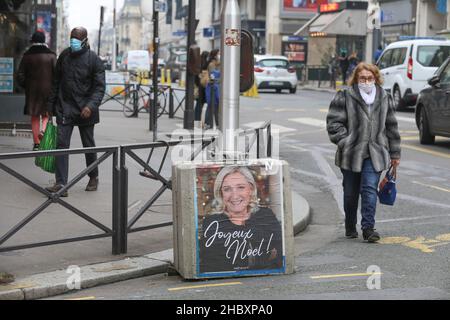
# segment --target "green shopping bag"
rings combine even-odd
[[[57,127],[50,121],[47,125],[44,135],[40,144],[39,151],[45,151],[56,150],[57,144]],[[55,173],[56,169],[56,160],[55,156],[45,156],[41,157],[36,157],[35,162],[36,165],[45,171],[51,173]]]

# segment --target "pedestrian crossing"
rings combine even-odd
[[[324,116],[320,118],[308,117],[300,117],[296,118],[288,119],[288,122],[309,126],[322,129],[325,129],[327,126],[326,120]],[[280,133],[280,134],[296,132],[298,131],[298,128],[289,127],[279,124],[272,122],[272,130]],[[258,121],[256,122],[245,123],[240,127],[244,128],[248,128],[253,129],[261,127],[265,122],[263,121]],[[397,116],[397,121],[411,124],[415,124],[415,119],[409,117]],[[184,128],[182,123],[175,125],[180,129]]]

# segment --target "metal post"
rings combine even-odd
[[[98,45],[97,52],[98,56],[100,56],[101,42],[102,29],[104,21],[104,11],[105,7],[103,6],[101,6],[100,9],[101,10],[100,15],[100,23],[99,28],[98,41]]]
[[[190,130],[194,129],[195,114],[194,113],[194,97],[195,75],[191,74],[187,69],[186,76],[186,106],[184,116],[184,129]],[[189,0],[189,7],[188,26],[187,49],[188,53],[191,46],[195,44],[196,15],[196,0]],[[187,65],[189,65],[191,57],[188,55]]]
[[[112,196],[113,210],[113,215],[112,228],[113,232],[112,243],[112,255],[121,255],[121,242],[122,242],[120,229],[121,227],[121,194],[122,196],[120,181],[121,169],[119,165],[119,152],[120,148],[117,148],[116,152],[113,155],[113,192]]]
[[[153,142],[157,141],[157,110],[158,104],[157,106],[158,98],[158,77],[157,73],[158,69],[159,49],[159,12],[156,7],[156,0],[153,0],[153,45],[153,66],[152,70],[153,76],[152,74],[153,88],[153,101],[152,108],[150,114],[150,131],[153,131]]]
[[[222,25],[221,48],[221,84],[220,97],[221,129],[223,136],[223,148],[224,153],[235,153],[236,149],[236,145],[235,136],[236,132],[239,128],[239,110],[240,88],[240,57],[241,25],[241,14],[237,0],[226,0],[222,8],[221,19]]]
[[[116,29],[116,0],[114,0],[113,19],[113,39],[112,66],[112,71],[114,72],[116,71],[117,57],[117,48]]]
[[[169,87],[169,118],[172,119],[174,118],[174,91],[172,87]]]
[[[214,128],[215,120],[215,107],[216,109],[215,102],[215,92],[214,81],[212,78],[210,81],[210,105],[208,106],[210,111],[209,115],[209,119],[211,127],[212,130]]]
[[[127,246],[128,224],[128,170],[125,163],[126,159],[126,152],[122,146],[120,149],[120,176],[119,180],[120,186],[120,211],[119,230],[119,235],[120,253],[123,254],[127,253]]]

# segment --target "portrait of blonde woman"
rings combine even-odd
[[[200,272],[228,272],[249,270],[276,269],[283,267],[282,232],[282,227],[274,212],[269,208],[259,206],[256,183],[253,174],[247,167],[233,166],[223,168],[218,174],[214,184],[214,197],[215,207],[213,211],[205,216],[202,222],[202,232],[199,243],[200,265]]]

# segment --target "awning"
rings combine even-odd
[[[320,17],[320,14],[318,14],[312,18],[304,25],[298,30],[293,34],[296,36],[298,36],[302,34],[303,33],[305,33],[306,36],[308,33],[308,32],[307,28],[316,20]]]
[[[318,32],[327,34],[328,35],[344,35],[365,36],[367,33],[367,12],[364,10],[344,10],[340,12],[328,13],[322,14],[309,25],[309,33],[314,33]]]

